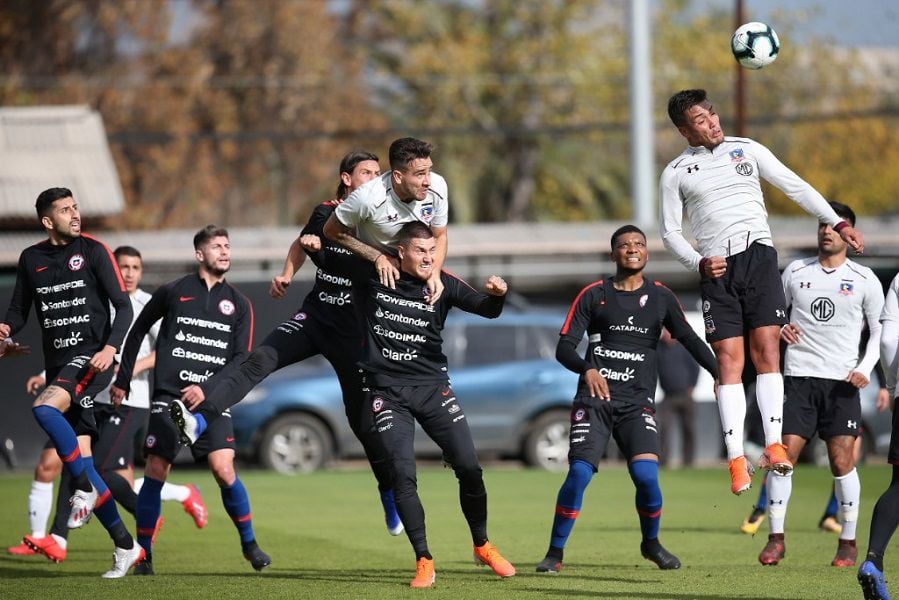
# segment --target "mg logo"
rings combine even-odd
[[[828,298],[824,297],[820,297],[811,302],[810,311],[816,320],[823,322],[829,321],[835,315],[835,307],[832,301]]]

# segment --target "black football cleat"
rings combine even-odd
[[[645,558],[655,563],[660,569],[665,570],[680,569],[681,563],[678,558],[669,552],[656,540],[645,540],[641,542],[641,555]]]

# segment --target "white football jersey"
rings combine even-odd
[[[881,347],[881,363],[886,381],[886,385],[892,398],[896,397],[897,378],[899,378],[899,273],[892,280],[887,292],[881,319],[882,328]]]
[[[858,371],[870,379],[872,371],[879,357],[880,317],[884,304],[882,286],[872,270],[847,258],[842,265],[834,269],[825,269],[816,257],[793,261],[784,271],[782,277],[787,304],[790,308],[790,322],[801,330],[799,343],[786,345],[784,374],[790,376],[843,380],[853,371]],[[860,360],[859,346],[863,329],[866,322],[870,331],[870,337]]]
[[[396,234],[406,222],[419,221],[435,227],[445,227],[448,222],[448,191],[445,179],[437,173],[430,173],[430,187],[424,200],[402,201],[392,189],[392,172],[388,171],[379,178],[369,181],[352,192],[346,200],[336,207],[335,216],[346,227],[355,229],[360,240],[378,249],[395,248]]]
[[[666,247],[688,269],[697,270],[701,259],[705,257],[734,255],[744,251],[754,242],[774,246],[760,183],[760,176],[778,188],[821,222],[835,225],[842,220],[818,192],[778,160],[765,146],[747,138],[725,137],[724,141],[711,151],[704,147],[688,147],[681,155],[666,166],[660,178],[660,233]],[[684,236],[682,226],[685,211],[698,246],[698,253]]]
[[[150,399],[149,378],[151,370],[146,370],[134,376],[131,381],[130,392],[123,402],[123,405],[139,408],[150,409]],[[161,321],[157,321],[151,328],[149,333],[145,336],[141,343],[137,358],[139,360],[149,355],[154,349]],[[133,311],[133,316],[131,327],[152,295],[138,288],[134,295],[129,295]],[[102,404],[111,404],[111,400],[108,387],[94,397],[95,402]],[[110,319],[114,319],[115,311],[113,307]],[[120,359],[118,353],[116,357],[117,363]]]

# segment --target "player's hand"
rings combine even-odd
[[[269,292],[270,296],[276,299],[280,299],[284,297],[288,288],[291,283],[291,278],[280,275],[272,279]]]
[[[498,276],[493,275],[489,277],[486,283],[486,290],[488,294],[495,296],[504,296],[508,290],[508,286],[505,280]]]
[[[426,285],[428,289],[428,295],[427,300],[430,305],[434,305],[439,299],[441,297],[444,290],[444,285],[440,276],[440,271],[435,271],[426,282]]]
[[[398,261],[394,258],[388,257],[387,255],[381,254],[374,263],[378,274],[379,279],[381,284],[395,290],[395,282],[401,276],[398,267]],[[431,289],[429,284],[429,290]]]
[[[795,344],[799,342],[802,334],[801,330],[796,324],[789,323],[784,325],[780,332],[781,339],[788,344]]]
[[[869,382],[869,378],[863,374],[856,371],[853,371],[847,376],[846,381],[847,381],[854,386],[859,389],[861,389],[867,386]]]
[[[117,408],[121,406],[127,394],[123,389],[113,385],[110,388],[110,397],[113,405]]]
[[[7,357],[22,356],[31,354],[31,347],[11,340],[10,338],[7,338],[0,342],[0,358]]]
[[[609,401],[611,398],[607,380],[594,368],[589,368],[584,374],[585,381],[587,384],[591,397],[598,397],[599,399]]]
[[[11,332],[11,327],[6,323],[0,323],[0,341],[4,341],[10,336]]]
[[[36,396],[42,387],[43,388],[46,384],[46,380],[44,376],[40,375],[35,375],[28,378],[26,382],[26,392],[32,395]]]
[[[199,385],[193,384],[181,389],[182,396],[181,400],[189,410],[193,410],[197,406],[205,400],[205,395],[202,388]]]
[[[93,356],[89,362],[91,369],[97,372],[104,372],[113,364],[116,352],[115,347],[107,345]]]
[[[301,247],[308,252],[319,252],[322,248],[321,238],[314,234],[306,234],[299,237]]]
[[[723,276],[726,272],[727,266],[725,257],[721,256],[705,257],[700,262],[700,274],[712,278],[718,278]]]
[[[879,388],[877,396],[875,405],[877,412],[882,412],[890,408],[890,396],[889,391],[885,388]]]
[[[840,237],[858,254],[862,254],[864,250],[864,241],[861,233],[851,226],[842,227],[839,233]]]

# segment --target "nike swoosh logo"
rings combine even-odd
[[[35,269],[36,272],[41,272],[46,270],[50,267],[46,266],[40,266]]]
[[[443,396],[448,396],[451,390],[447,389],[441,392],[442,397]]]
[[[225,441],[229,443],[234,441],[236,439],[233,437],[227,437],[226,436]]]
[[[189,296],[180,296],[179,300],[181,301],[179,302],[185,302],[190,301],[195,299],[195,297]]]
[[[67,383],[71,383],[71,381],[66,379],[61,378],[57,378],[56,381],[61,382]]]

